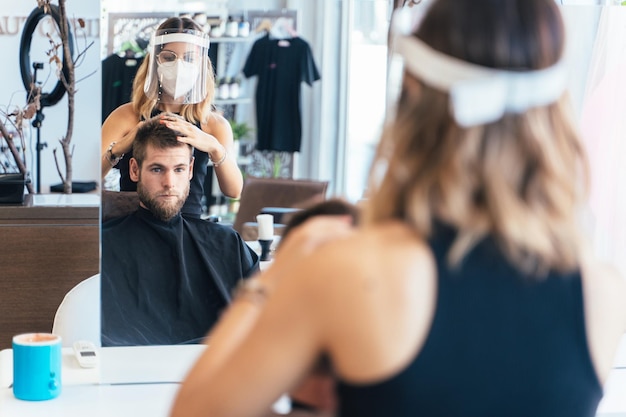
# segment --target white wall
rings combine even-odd
[[[101,80],[100,76],[99,35],[99,16],[100,10],[98,1],[67,0],[66,7],[69,19],[82,18],[86,23],[85,34],[87,43],[94,42],[85,55],[84,60],[76,70],[77,79],[86,78],[77,84],[74,132],[72,142],[74,148],[73,181],[98,181],[99,177]],[[27,17],[37,5],[36,0],[0,0],[0,47],[3,52],[2,83],[0,83],[0,108],[5,111],[9,104],[25,106],[26,91],[22,83],[19,67],[19,49],[22,30]],[[49,144],[41,153],[41,193],[49,192],[49,185],[61,183],[54,164],[53,149],[58,149],[57,154],[61,157],[62,151],[58,141],[65,134],[67,123],[67,99],[65,95],[56,105],[43,108],[44,119],[41,128],[41,141]],[[36,178],[35,144],[36,140],[36,130],[28,123],[24,130],[27,136],[27,148],[30,152],[26,162],[34,182]],[[46,39],[38,34],[33,36],[31,52],[31,62],[45,59]],[[50,73],[49,65],[45,61],[45,68],[38,73],[38,81],[50,76],[43,88],[44,92],[49,91],[56,83],[54,72]],[[85,41],[78,39],[74,50],[84,49]]]
[[[590,232],[597,255],[615,265],[626,279],[626,219],[623,214],[626,209],[626,195],[621,191],[626,180],[626,167],[623,162],[623,158],[626,153],[626,120],[624,116],[626,112],[626,80],[623,75],[626,71],[626,7],[603,8],[599,22],[592,55],[589,59],[589,68],[580,121],[583,141],[588,152],[591,170],[591,184],[589,207]]]
[[[580,116],[584,99],[589,69],[589,65],[592,57],[600,15],[602,7],[595,7],[568,6],[561,8],[565,23],[567,35],[566,56],[570,78],[569,89],[575,111],[578,117]]]

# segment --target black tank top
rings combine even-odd
[[[524,276],[506,260],[492,239],[486,239],[468,254],[459,268],[450,270],[446,262],[446,256],[455,236],[454,231],[442,227],[430,243],[436,262],[438,274],[437,306],[429,334],[421,351],[407,367],[389,379],[377,383],[360,385],[338,382],[340,417],[413,417],[417,416],[436,417],[593,417],[602,395],[602,390],[591,361],[586,338],[581,277],[579,272],[566,275],[554,273],[541,280]]]
[[[194,157],[193,178],[191,179],[189,196],[186,201],[181,210],[182,213],[199,218],[202,213],[202,205],[201,201],[204,194],[204,183],[207,173],[209,158],[208,153],[199,150],[194,148]],[[129,161],[133,154],[132,150],[123,156],[115,167],[120,170],[120,191],[136,191],[136,183],[130,179],[129,170]],[[152,115],[152,118],[161,112],[156,110]],[[199,121],[196,126],[201,129]]]

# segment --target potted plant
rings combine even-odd
[[[233,134],[233,138],[236,142],[240,139],[248,137],[248,135],[254,130],[245,122],[237,122],[233,120],[230,120],[230,123]]]

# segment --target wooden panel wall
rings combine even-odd
[[[11,348],[12,335],[28,332],[51,332],[55,311],[66,293],[80,281],[99,272],[99,207],[0,207],[0,349]]]

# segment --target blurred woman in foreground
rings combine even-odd
[[[172,416],[260,416],[280,394],[294,388],[322,358],[328,358],[337,379],[338,412],[339,416],[594,416],[621,335],[626,331],[626,285],[616,272],[594,260],[576,222],[576,212],[585,197],[586,159],[569,112],[565,92],[564,27],[554,0],[434,0],[411,35],[398,37],[394,48],[404,59],[405,76],[394,119],[383,134],[371,175],[370,195],[356,231],[342,220],[315,218],[298,228],[282,244],[273,266],[245,287],[206,341],[210,346],[186,378],[174,405]]]

